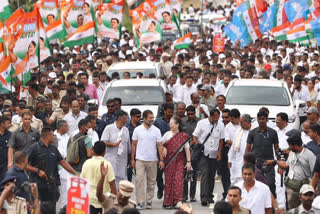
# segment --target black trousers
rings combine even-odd
[[[192,181],[190,183],[190,199],[193,198],[195,198],[196,190],[197,181],[198,173],[197,174],[198,169],[199,161],[192,161],[191,164],[193,171]],[[189,184],[188,180],[184,180],[184,185],[183,198],[184,200],[188,200],[188,191],[189,187],[188,182]],[[185,177],[186,175],[186,170],[185,172]]]
[[[96,208],[90,205],[90,214],[102,214],[102,208]]]
[[[200,161],[201,177],[200,193],[200,197],[201,201],[207,201],[213,199],[213,192],[215,184],[215,178],[217,167],[217,160],[215,159],[209,158],[202,154],[201,157]]]
[[[221,155],[221,159],[222,160],[218,161],[218,174],[222,176],[221,180],[223,187],[224,191],[223,194],[223,198],[225,198],[227,194],[227,192],[231,184],[230,177],[230,171],[228,167],[228,154],[229,148],[225,146],[225,142],[224,144]]]
[[[56,210],[56,202],[58,201],[59,197],[59,190],[57,185],[53,183],[49,183],[45,189],[42,185],[38,188],[39,200],[42,202],[53,202],[49,204],[53,205],[52,206],[52,209],[55,210]]]

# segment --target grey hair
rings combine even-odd
[[[242,114],[241,117],[242,118],[246,121],[245,122],[251,123],[252,121],[252,119],[250,115],[248,114]]]
[[[177,102],[176,105],[177,106],[181,104],[183,104],[185,106],[187,105],[185,103],[180,101],[181,102]]]
[[[65,123],[68,123],[64,120],[60,120],[58,121],[56,127],[57,125],[56,129],[57,127],[57,130],[61,128]]]

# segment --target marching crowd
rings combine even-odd
[[[0,199],[0,213],[26,213],[33,209],[35,213],[64,213],[67,205],[67,181],[69,176],[79,176],[88,180],[90,184],[90,213],[138,213],[137,210],[151,209],[157,184],[156,198],[163,199],[163,207],[167,209],[180,208],[176,213],[198,213],[183,202],[200,202],[203,207],[215,202],[214,213],[251,213],[255,214],[272,213],[320,213],[319,181],[320,163],[320,77],[319,49],[315,46],[304,47],[284,41],[276,42],[272,36],[267,34],[250,46],[242,47],[227,40],[222,54],[212,52],[213,29],[207,27],[202,34],[192,36],[193,43],[186,49],[174,49],[172,40],[147,44],[138,50],[135,45],[133,35],[123,28],[121,41],[104,40],[80,47],[66,48],[57,44],[52,45],[53,56],[44,61],[38,70],[33,71],[26,99],[17,99],[16,93],[0,95],[0,177],[2,192]],[[121,98],[115,97],[106,101],[107,111],[98,119],[98,111],[104,91],[109,82],[119,79],[118,72],[108,76],[106,72],[113,63],[130,61],[151,61],[161,63],[166,75],[159,77],[167,83],[164,103],[159,106],[159,115],[154,115],[152,111],[134,108],[129,112],[123,111]],[[298,112],[301,125],[299,130],[290,126],[287,112],[279,112],[275,121],[269,120],[269,109],[262,106],[254,121],[248,112],[225,108],[226,101],[225,92],[230,82],[235,79],[276,79],[285,82],[290,90],[293,100],[304,100],[306,108]],[[213,197],[216,179],[221,179],[223,189],[222,202]],[[226,11],[220,6],[217,12],[232,14],[231,6],[225,6]],[[197,184],[200,178],[200,198],[196,198]],[[135,191],[136,201],[130,199]],[[156,78],[142,75],[138,78]],[[216,12],[208,6],[207,11]],[[131,78],[128,73],[124,78]]]

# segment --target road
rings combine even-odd
[[[196,196],[197,202],[191,203],[193,208],[194,214],[211,214],[213,209],[214,204],[210,204],[210,206],[205,207],[201,206],[200,201],[200,181],[198,181],[197,188]],[[162,198],[160,201],[156,196],[157,190],[156,188],[155,195],[153,201],[153,208],[150,210],[143,210],[139,212],[142,214],[160,214],[158,213],[165,214],[172,214],[177,210],[167,210],[163,208],[162,207]],[[215,196],[214,195],[214,200],[217,196],[219,200],[215,200],[216,201],[221,200],[222,196],[223,188],[220,180],[216,180],[214,192]],[[135,200],[135,195],[134,193],[133,200]],[[187,203],[190,204],[189,200]]]

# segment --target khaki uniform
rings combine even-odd
[[[8,205],[14,209],[11,209],[7,210],[7,214],[27,214],[27,203],[25,199],[17,196],[15,196],[11,201],[11,202],[6,201]]]
[[[56,109],[60,108],[60,103],[62,98],[60,95],[58,99],[52,99],[52,108],[54,112]]]
[[[43,122],[39,119],[37,119],[37,118],[33,116],[30,126],[35,129],[39,131],[39,133],[41,133],[43,126]],[[11,132],[17,131],[16,130],[20,127],[22,127],[22,121],[19,123],[12,123],[9,128],[8,130]]]
[[[34,111],[36,110],[37,99],[41,99],[46,100],[46,97],[42,96],[44,95],[39,94],[34,98],[30,95],[27,101],[27,106],[32,106]]]
[[[50,120],[57,122],[64,119],[65,114],[66,115],[62,109],[60,108],[59,108],[55,110],[54,111],[49,119]]]
[[[249,209],[244,208],[240,207],[238,211],[239,212],[235,212],[232,214],[250,214],[251,213]]]
[[[113,208],[117,209],[118,211],[118,213],[122,213],[126,208],[134,208],[136,205],[135,201],[129,200],[128,204],[124,206],[120,205],[117,199],[117,196],[113,194],[109,193],[108,193],[105,195],[106,197],[105,201],[100,204],[103,206],[105,212]]]

